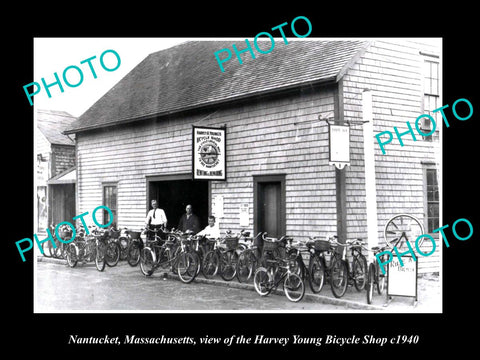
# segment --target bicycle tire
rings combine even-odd
[[[308,270],[309,274],[308,279],[310,287],[313,293],[319,293],[322,289],[324,285],[325,279],[325,269],[323,264],[319,256],[315,254],[311,256],[309,264],[309,268]]]
[[[236,265],[238,261],[238,256],[235,250],[229,250],[222,253],[220,260],[220,275],[222,279],[226,281],[230,281],[234,279],[236,275]]]
[[[105,258],[105,251],[104,244],[100,244],[96,246],[95,251],[95,263],[97,270],[101,272],[104,271],[106,263]]]
[[[300,253],[295,249],[291,249],[286,254],[287,258],[291,261],[291,272],[292,272],[298,275],[303,279],[301,280],[305,279],[306,272],[304,263]]]
[[[67,248],[67,252],[66,256],[67,260],[67,264],[72,268],[73,268],[77,265],[78,261],[78,258],[75,245],[73,244],[69,244]]]
[[[255,256],[249,248],[240,254],[238,258],[237,264],[236,273],[237,278],[240,283],[246,283],[251,277],[253,273],[254,262],[251,258]]]
[[[141,250],[140,261],[140,268],[142,273],[146,276],[150,276],[153,274],[155,262],[155,256],[153,252],[150,248],[146,247]]]
[[[105,258],[107,266],[112,267],[117,265],[120,257],[120,246],[115,242],[111,242],[106,246]]]
[[[120,249],[120,260],[126,260],[128,256],[129,241],[127,237],[123,236],[121,237],[119,237],[118,242]]]
[[[182,252],[179,256],[177,263],[177,273],[181,281],[185,283],[189,283],[193,281],[197,274],[197,263],[196,256],[189,252]]]
[[[259,267],[255,272],[253,279],[254,281],[254,287],[258,294],[262,296],[266,296],[269,295],[272,290],[272,281],[273,281],[270,274],[266,268],[264,267]]]
[[[368,272],[367,262],[365,256],[361,254],[353,257],[353,265],[352,269],[353,271],[353,275],[354,285],[357,291],[361,291],[365,289]]]
[[[408,250],[407,246],[405,246],[405,242],[409,241],[413,248],[418,236],[424,234],[424,228],[421,222],[414,216],[407,214],[398,214],[389,219],[386,223],[384,227],[384,236],[385,242],[388,247],[392,248],[397,247],[398,251]],[[410,235],[414,235],[409,240],[407,235],[405,240],[401,243],[399,243],[400,239],[406,231]],[[424,237],[421,237],[419,241],[418,246],[420,248],[424,240]],[[398,232],[402,232],[399,238],[394,237]]]
[[[386,274],[381,273],[380,266],[378,262],[376,262],[375,269],[375,280],[377,288],[377,292],[380,296],[384,292],[386,284]]]
[[[55,248],[54,253],[54,257],[56,258],[63,259],[64,257],[64,245],[65,244],[61,243]]]
[[[286,296],[290,301],[295,302],[299,302],[304,297],[305,291],[305,287],[304,282],[299,274],[293,273],[288,273],[283,283],[284,292]]]
[[[375,268],[373,264],[370,264],[369,266],[367,284],[367,289],[366,293],[367,301],[368,304],[371,304],[373,298],[374,278],[375,272]]]
[[[337,298],[341,298],[345,293],[347,289],[348,283],[348,268],[345,262],[341,258],[338,254],[333,256],[332,261],[330,272],[330,282],[331,288],[333,295]]]
[[[131,242],[128,247],[127,252],[127,261],[129,265],[133,267],[137,266],[140,261],[140,247],[135,242]]]
[[[215,277],[218,271],[219,267],[219,261],[220,263],[219,257],[216,251],[212,250],[208,252],[207,253],[203,262],[203,269],[202,269],[204,277],[208,279]]]

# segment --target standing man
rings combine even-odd
[[[158,208],[157,200],[152,200],[151,203],[152,209],[148,213],[145,222],[147,229],[151,230],[156,229],[160,229],[167,226],[167,218],[165,213],[163,209]],[[148,239],[153,238],[153,232],[148,231],[147,235]]]
[[[198,216],[193,213],[192,209],[192,205],[188,204],[186,208],[185,207],[185,212],[182,216],[178,222],[178,229],[181,231],[185,232],[189,230],[195,234],[200,231],[200,221],[198,218]]]

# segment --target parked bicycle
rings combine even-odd
[[[261,256],[257,244],[258,239],[265,233],[259,232],[254,238],[246,237],[244,239],[247,244],[245,250],[241,251],[238,257],[236,268],[236,274],[238,281],[244,283],[248,281],[252,276],[259,265]]]
[[[124,228],[120,230],[120,235],[118,239],[118,243],[120,247],[120,256],[119,260],[127,260],[128,256],[128,250],[131,238],[128,234],[128,229]]]
[[[335,251],[334,262],[331,269],[331,276],[335,275],[334,279],[332,282],[332,291],[336,297],[342,297],[346,292],[349,282],[352,281],[357,291],[362,291],[365,287],[367,276],[367,264],[365,256],[361,253],[362,245],[364,245],[360,238],[355,240],[347,240],[346,244],[342,244],[335,240],[330,240],[338,246],[342,246],[341,254]],[[347,247],[350,247],[352,258],[352,264],[351,266],[347,258]]]
[[[265,259],[266,267],[261,266],[255,271],[254,278],[254,287],[258,294],[265,296],[276,290],[279,284],[283,284],[283,291],[288,299],[293,302],[297,302],[301,300],[305,293],[305,287],[301,276],[292,271],[294,267],[295,260],[288,258],[275,257],[277,258],[269,258]]]
[[[48,257],[56,258],[60,258],[60,259],[64,258],[65,249],[68,245],[58,239],[55,231],[55,227],[52,223],[49,227],[50,234],[51,234],[54,241],[47,241],[42,243],[42,248],[43,256]],[[61,225],[58,230],[59,235],[62,239],[62,240],[66,241],[70,240],[72,236],[72,232],[71,228],[67,225]]]
[[[374,254],[374,258],[373,262],[369,264],[368,275],[366,287],[367,291],[367,303],[371,304],[373,298],[374,288],[376,288],[378,294],[382,295],[386,285],[386,275],[381,270],[376,255],[384,251],[385,251],[386,247],[380,247],[376,246],[371,249]],[[382,262],[386,260],[384,258],[386,254],[380,256]]]
[[[170,266],[178,275],[181,281],[185,283],[189,283],[195,279],[198,265],[195,257],[189,248],[188,244],[190,239],[176,236],[174,233],[171,233],[166,240],[161,239],[157,234],[154,240],[148,240],[146,246],[141,250],[140,263],[141,272],[146,276],[150,276],[160,267],[164,268]],[[177,252],[177,246],[179,250]]]
[[[82,229],[77,230],[75,239],[73,242],[69,243],[66,249],[66,255],[67,263],[71,268],[75,267],[79,261],[85,263],[95,261],[96,266],[98,271],[103,271],[105,264],[104,265],[105,260],[106,238],[108,235],[106,231],[102,231],[94,228],[89,229],[89,233],[87,236],[84,230]]]
[[[144,243],[141,237],[142,232],[134,231],[126,229],[125,234],[128,239],[127,257],[127,261],[129,265],[133,267],[137,266],[140,261],[140,254],[143,247]]]
[[[236,244],[238,244],[238,239],[229,239],[228,244],[226,236],[225,238],[213,239],[207,239],[207,246],[212,249],[205,254],[203,262],[203,273],[206,278],[210,279],[214,277],[219,273],[222,278],[226,281],[230,281],[235,277],[236,271],[236,265],[238,257],[236,251]]]
[[[105,256],[106,266],[112,267],[117,265],[120,258],[120,254],[121,250],[118,240],[120,236],[121,230],[115,230],[114,228],[110,228],[104,232],[105,234],[105,239],[107,243],[105,251]]]

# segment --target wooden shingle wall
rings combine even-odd
[[[400,133],[408,130],[406,122],[410,122],[415,130],[414,120],[423,112],[422,105],[423,87],[422,68],[424,60],[419,51],[425,47],[416,42],[396,40],[375,40],[363,55],[347,72],[343,79],[344,120],[362,120],[362,91],[369,88],[372,92],[374,135],[385,130],[393,132],[393,126],[397,126]],[[438,158],[433,153],[438,150],[439,142],[426,142],[415,132],[418,141],[414,142],[410,134],[403,135],[402,139],[405,145],[401,147],[395,135],[393,141],[385,147],[386,152],[384,156],[374,137],[375,159],[379,242],[384,244],[383,229],[387,220],[396,214],[403,213],[414,215],[426,224],[424,205],[424,167],[426,163],[438,166]],[[365,192],[363,165],[363,134],[361,126],[354,126],[351,132],[351,166],[347,167],[347,198],[354,201],[347,200],[347,218],[348,238],[366,237]],[[437,251],[429,257],[419,257],[419,272],[439,271],[439,257],[441,244],[437,243]],[[423,251],[428,253],[431,248],[426,244]],[[412,245],[416,239],[411,239]]]
[[[146,211],[146,176],[180,174],[191,173],[191,124],[207,126],[227,126],[227,182],[211,182],[211,196],[224,195],[224,218],[220,219],[221,230],[239,230],[239,218],[240,204],[248,203],[250,210],[250,231],[253,231],[253,175],[286,174],[286,222],[287,234],[305,240],[310,236],[336,232],[335,181],[334,167],[328,165],[328,134],[325,122],[310,123],[321,113],[333,111],[333,88],[322,87],[273,98],[257,98],[248,102],[225,106],[217,110],[153,121],[145,121],[137,124],[78,134],[77,140],[78,158],[78,212],[91,211],[102,202],[102,183],[111,182],[118,184],[118,227],[138,228],[143,225]]]

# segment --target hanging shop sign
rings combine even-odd
[[[339,170],[343,169],[346,165],[350,165],[350,127],[347,125],[337,125],[329,124],[329,165],[335,165]]]
[[[213,180],[226,181],[226,128],[198,127],[193,125],[192,148],[193,155],[192,158],[192,172],[194,180]]]

